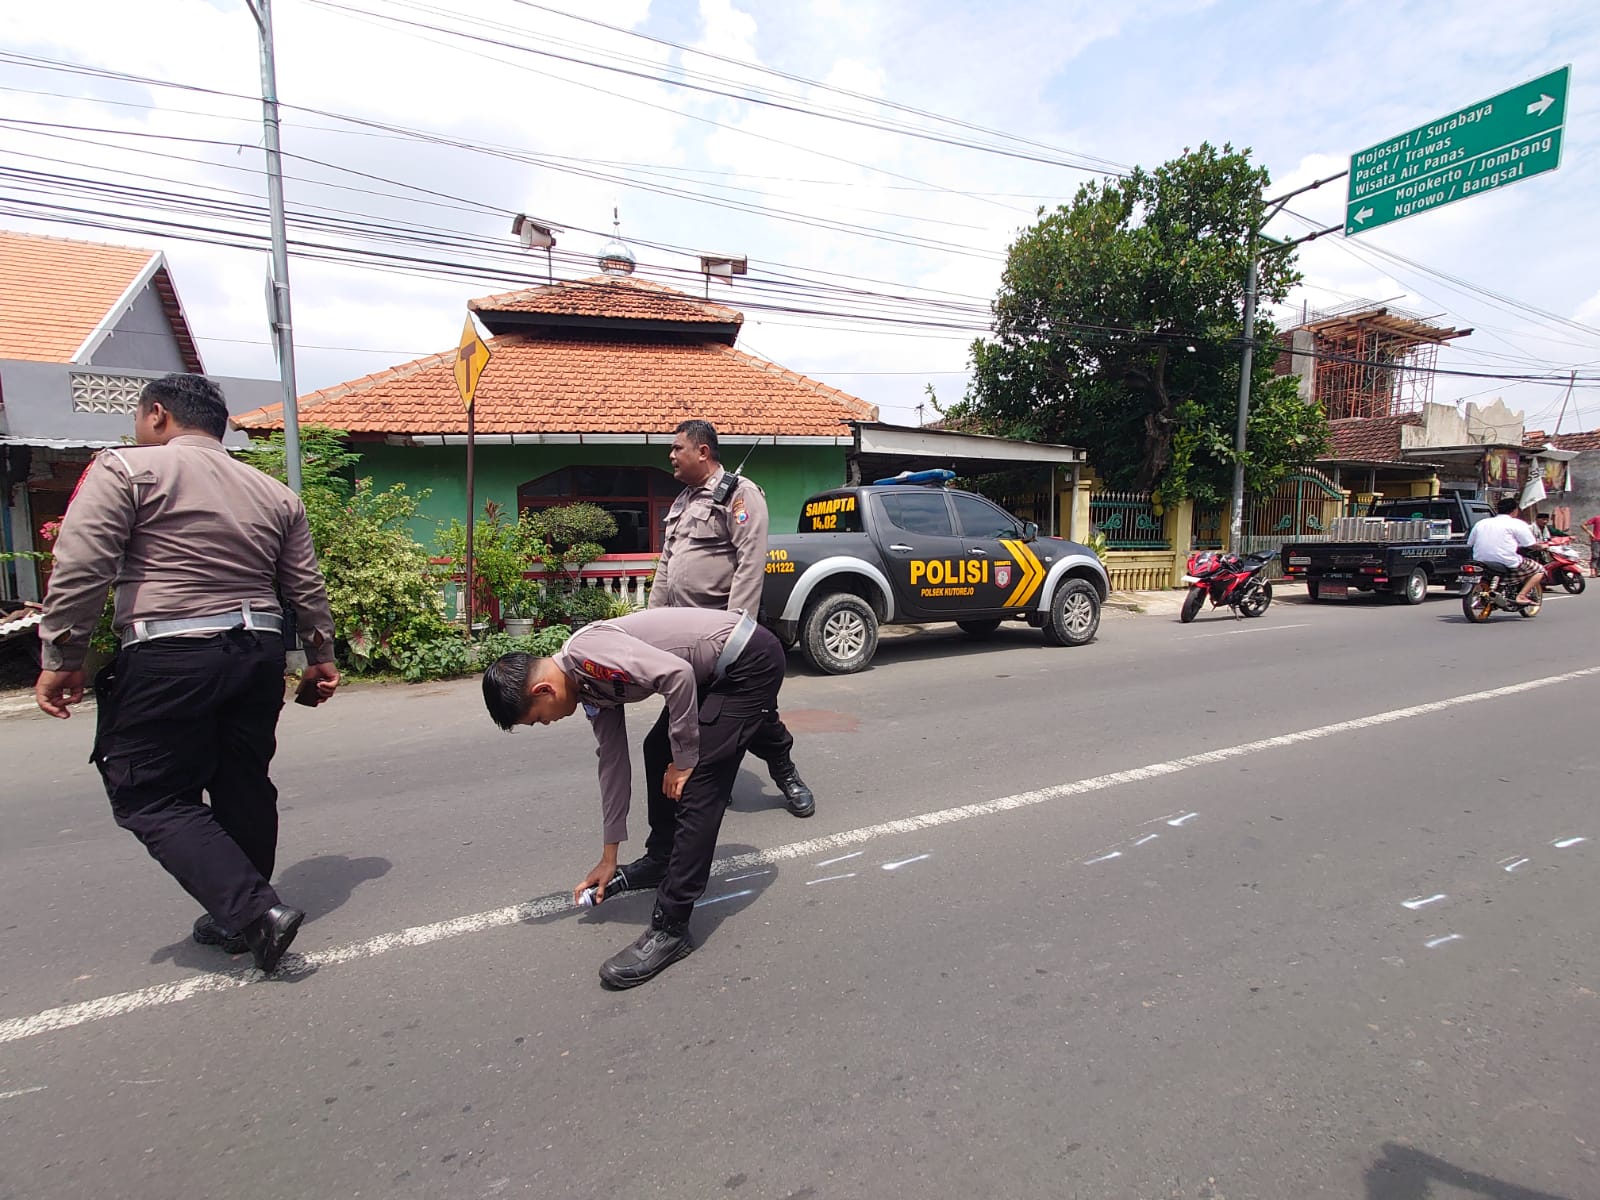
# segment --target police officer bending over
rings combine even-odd
[[[601,859],[574,889],[575,903],[588,888],[602,901],[607,889],[655,887],[657,895],[650,929],[600,966],[601,981],[611,988],[628,988],[645,982],[694,949],[687,928],[692,909],[707,885],[722,817],[745,749],[775,711],[785,668],[785,653],[775,636],[744,614],[686,609],[662,609],[584,626],[550,659],[515,653],[501,657],[483,676],[483,692],[489,714],[501,728],[550,723],[571,715],[581,703],[597,739],[603,827]],[[618,871],[618,846],[626,839],[633,778],[623,706],[659,694],[666,699],[667,737],[644,745],[649,827],[645,856]]]
[[[717,432],[710,422],[696,419],[679,423],[669,456],[675,478],[686,485],[668,511],[663,545],[647,607],[686,607],[741,611],[759,619],[768,548],[768,512],[762,490],[748,479],[726,472],[721,465]],[[810,817],[816,811],[813,793],[801,779],[791,757],[793,739],[775,709],[751,742],[749,752],[766,762],[772,779],[785,797],[788,809],[795,817]],[[651,733],[652,739],[665,736],[664,718]]]
[[[221,443],[229,418],[221,391],[204,376],[174,373],[145,386],[135,416],[136,446],[102,452],[86,471],[62,524],[40,632],[43,670],[36,685],[36,703],[49,715],[65,719],[84,693],[84,657],[110,585],[115,585],[115,624],[123,648],[96,680],[98,711],[93,753],[115,816],[207,911],[194,924],[194,940],[238,953],[248,949],[263,972],[274,971],[305,915],[282,903],[270,884],[277,844],[277,793],[268,774],[284,692],[285,650],[278,590],[297,612],[308,661],[305,692],[317,704],[337,689],[331,615],[301,501],[278,481],[230,456]]]

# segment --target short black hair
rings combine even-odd
[[[147,411],[154,403],[160,403],[178,425],[206,432],[220,440],[228,431],[228,412],[222,392],[216,384],[202,374],[172,373],[146,384],[141,393],[139,409]]]
[[[1515,513],[1520,507],[1519,499],[1512,497],[1507,497],[1500,500],[1496,506],[1496,512],[1500,515],[1509,515]]]
[[[501,656],[485,671],[482,682],[485,703],[490,716],[502,730],[510,731],[519,723],[529,708],[527,692],[529,679],[537,675],[542,660],[524,652],[513,652]]]
[[[717,431],[710,422],[702,419],[690,419],[682,422],[675,427],[674,433],[684,433],[692,445],[704,445],[709,448],[712,460],[720,463],[720,449]]]

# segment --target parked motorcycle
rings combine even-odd
[[[1193,621],[1208,596],[1213,607],[1230,607],[1236,616],[1260,617],[1270,605],[1273,593],[1272,583],[1264,578],[1265,567],[1278,555],[1276,551],[1263,555],[1240,556],[1212,551],[1198,551],[1190,556],[1183,581],[1191,586],[1180,613],[1181,623]]]
[[[1572,546],[1570,537],[1551,538],[1546,544],[1546,553],[1539,558],[1545,570],[1540,584],[1546,588],[1560,586],[1572,594],[1581,594],[1585,589],[1585,567],[1579,560],[1576,549]]]
[[[1465,586],[1462,596],[1463,611],[1468,621],[1474,623],[1485,623],[1495,611],[1515,612],[1526,619],[1536,616],[1542,607],[1542,586],[1536,582],[1528,604],[1517,603],[1516,598],[1518,587],[1512,579],[1509,569],[1499,565],[1479,562],[1469,562],[1461,567],[1461,576]]]

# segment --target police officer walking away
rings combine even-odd
[[[600,967],[601,982],[612,989],[639,986],[693,950],[687,923],[707,884],[721,822],[745,749],[775,712],[786,659],[778,639],[747,614],[668,607],[583,626],[549,659],[513,652],[492,663],[482,682],[487,711],[502,729],[555,722],[571,715],[581,702],[597,740],[603,824],[601,859],[573,891],[576,903],[589,888],[598,902],[610,891],[654,887],[657,894],[650,929]],[[664,738],[643,745],[650,829],[644,857],[618,870],[618,847],[626,838],[633,776],[623,707],[655,695],[665,697]]]
[[[268,775],[284,693],[285,651],[280,593],[297,614],[308,661],[301,696],[312,705],[332,697],[337,685],[331,615],[302,504],[289,488],[230,455],[221,444],[229,418],[221,391],[204,376],[174,373],[145,386],[135,414],[136,446],[103,451],[86,471],[61,526],[40,632],[43,670],[35,688],[40,709],[62,719],[84,693],[83,662],[110,585],[115,587],[115,622],[123,648],[96,679],[97,725],[93,751],[117,823],[137,836],[151,854],[207,911],[195,922],[194,940],[238,953],[248,949],[263,972],[274,971],[305,916],[282,902],[270,884],[278,833],[277,792]]]
[[[753,482],[722,468],[717,432],[711,422],[695,419],[678,424],[669,457],[675,478],[685,486],[667,513],[663,545],[647,607],[690,607],[739,611],[759,619],[768,548],[768,513],[763,492]],[[792,759],[793,739],[775,709],[749,744],[749,752],[766,762],[772,780],[785,797],[788,809],[795,817],[810,817],[816,811],[813,793],[800,777]],[[648,737],[661,741],[667,736],[665,713]]]

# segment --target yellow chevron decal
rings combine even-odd
[[[1008,550],[1021,572],[1022,578],[1002,607],[1012,609],[1025,606],[1038,590],[1046,573],[1040,561],[1026,544],[1019,541],[1002,539],[1002,545]]]

